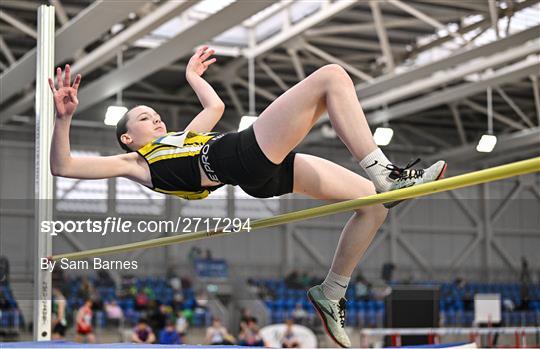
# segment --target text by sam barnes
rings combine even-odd
[[[47,270],[51,272],[56,268],[67,270],[136,270],[138,267],[138,262],[136,261],[104,260],[97,257],[90,260],[70,260],[66,258],[63,258],[57,261],[51,260],[47,258],[41,258],[40,265],[41,270]]]

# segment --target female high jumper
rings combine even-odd
[[[313,198],[327,200],[348,200],[437,180],[445,174],[446,162],[439,161],[426,169],[401,168],[391,163],[374,141],[351,79],[343,68],[335,64],[323,66],[284,93],[267,107],[250,127],[242,131],[223,134],[211,132],[224,113],[224,104],[214,90],[201,76],[214,61],[214,51],[205,46],[196,51],[186,66],[186,79],[198,96],[203,108],[182,132],[168,132],[159,114],[148,106],[140,105],[129,110],[116,125],[117,142],[128,153],[104,157],[71,157],[69,135],[71,120],[78,105],[77,92],[82,76],[77,74],[72,86],[69,65],[65,66],[64,79],[61,67],[56,70],[57,85],[49,78],[50,87],[54,95],[56,118],[52,142],[50,163],[52,175],[82,179],[97,179],[117,177],[126,177],[156,191],[189,199],[201,199],[223,184],[238,185],[251,196],[265,198],[291,193],[303,194]],[[345,331],[345,293],[353,271],[385,219],[388,211],[383,205],[374,205],[356,210],[343,229],[330,269],[323,283],[310,288],[308,295],[331,338],[341,347],[349,347],[351,343]],[[324,111],[328,112],[330,120],[336,132],[368,176],[369,180],[328,160],[292,151],[304,138]]]

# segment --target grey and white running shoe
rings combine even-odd
[[[345,298],[341,298],[339,302],[328,299],[323,293],[321,285],[317,285],[308,290],[308,298],[315,308],[322,322],[327,333],[333,341],[341,347],[347,348],[351,346],[351,342],[345,331],[345,314],[346,302]]]
[[[390,164],[384,167],[390,171],[389,178],[394,180],[389,190],[390,191],[410,187],[419,184],[429,183],[443,178],[447,168],[447,165],[445,161],[440,160],[426,169],[411,169],[411,167],[418,163],[421,159],[417,159],[403,168]],[[392,208],[404,200],[400,200],[383,204],[387,208]]]

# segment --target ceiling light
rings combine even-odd
[[[381,146],[385,146],[389,144],[393,136],[393,129],[388,127],[378,127],[375,132],[374,135],[374,140],[377,145]]]
[[[104,121],[105,125],[114,126],[115,126],[122,117],[128,110],[126,107],[122,106],[108,106]]]
[[[478,152],[492,152],[497,142],[497,137],[493,135],[485,134],[484,134],[479,141],[477,146],[476,149]]]

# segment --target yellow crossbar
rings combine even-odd
[[[251,230],[255,230],[308,219],[349,211],[362,207],[418,197],[461,188],[540,171],[540,157],[530,159],[486,169],[428,183],[360,198],[279,215],[273,217],[257,220],[251,223]],[[73,259],[79,259],[104,255],[108,254],[126,252],[135,250],[188,242],[232,233],[219,230],[217,231],[202,231],[120,245],[62,254],[49,257],[53,260],[58,260],[62,258]]]

